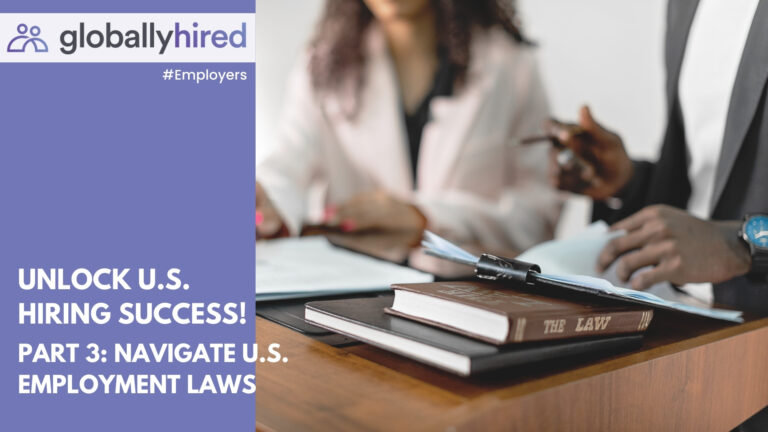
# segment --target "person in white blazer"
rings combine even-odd
[[[461,242],[478,243],[489,247],[523,249],[552,238],[562,207],[561,197],[548,183],[548,148],[544,146],[518,146],[520,138],[540,134],[548,116],[548,106],[532,47],[517,30],[512,6],[496,0],[329,0],[315,40],[290,77],[278,141],[256,166],[257,235],[262,238],[285,234],[297,235],[311,214],[322,214],[320,222],[338,226],[345,231],[373,229],[430,229]],[[309,208],[309,192],[311,185],[321,185],[323,209]],[[420,109],[423,119],[412,126]]]

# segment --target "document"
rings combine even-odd
[[[596,267],[599,255],[602,250],[609,241],[626,233],[624,230],[610,231],[607,223],[603,221],[598,221],[589,225],[580,233],[565,239],[555,240],[542,243],[529,249],[516,258],[519,260],[539,264],[544,274],[566,278],[572,275],[578,275],[604,279],[619,288],[631,289],[630,283],[622,281],[617,277],[616,270],[618,260],[602,273],[598,273]],[[668,282],[660,282],[644,291],[666,300],[704,308],[710,308],[711,304],[698,298],[676,289]],[[637,270],[636,274],[649,270],[650,266]]]
[[[590,289],[597,294],[606,294],[613,297],[635,300],[647,305],[659,307],[717,319],[739,323],[743,322],[742,311],[729,310],[698,306],[678,301],[677,297],[668,299],[663,298],[649,291],[641,291],[615,286],[605,279],[595,277],[578,275],[560,276],[542,273],[540,279],[569,284]]]
[[[429,274],[392,263],[373,258],[334,246],[324,236],[313,236],[256,242],[256,301],[260,301],[315,297],[334,295],[388,290],[392,283],[411,283],[432,282],[434,278]]]
[[[582,233],[567,239],[548,241],[534,247],[517,256],[517,260],[539,265],[542,271],[537,280],[545,282],[552,282],[570,285],[579,290],[622,299],[627,299],[649,305],[733,322],[743,322],[742,312],[738,311],[711,308],[709,304],[703,304],[693,297],[677,291],[667,282],[657,284],[645,291],[637,291],[622,285],[615,273],[615,264],[603,274],[597,274],[596,264],[599,254],[605,245],[613,238],[624,235],[623,231],[610,232],[605,222],[600,221],[590,225]],[[468,265],[475,265],[480,259],[431,232],[426,232],[422,244],[431,254]]]
[[[521,261],[538,264],[544,273],[556,275],[569,275],[576,274],[597,277],[606,276],[597,273],[596,266],[599,255],[606,244],[614,238],[624,235],[625,231],[608,231],[608,225],[603,221],[598,221],[588,226],[581,232],[569,238],[544,242],[525,251],[516,258]]]

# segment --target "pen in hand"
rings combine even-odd
[[[633,177],[634,165],[627,153],[619,136],[601,126],[592,116],[588,107],[580,108],[578,124],[563,123],[552,119],[543,126],[544,136],[553,146],[550,152],[549,175],[550,183],[558,189],[588,196],[595,200],[607,203],[618,195]],[[530,137],[525,143],[540,142]],[[571,151],[561,150],[564,146]],[[618,200],[610,205],[618,204]]]
[[[560,167],[565,170],[572,170],[576,174],[581,173],[583,169],[587,169],[588,165],[585,161],[574,153],[573,150],[564,145],[558,137],[564,130],[569,133],[574,137],[578,137],[589,133],[577,125],[571,125],[560,122],[551,118],[547,126],[548,130],[546,134],[525,137],[519,140],[519,145],[527,145],[547,142],[559,150],[557,157],[557,162]]]

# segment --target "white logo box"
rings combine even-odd
[[[0,14],[0,63],[17,62],[21,63],[38,62],[100,62],[215,63],[255,63],[255,13],[166,13],[138,14],[134,13],[84,14],[50,13]],[[17,30],[18,24],[26,24],[28,36],[33,25],[40,29],[38,37],[45,41],[48,47],[48,52],[37,52],[31,47],[24,52],[8,52],[8,44],[19,34]],[[133,48],[125,46],[126,36],[139,36],[141,42],[150,42],[149,29],[161,32],[164,39],[170,31],[174,31],[164,53],[160,54],[161,44],[160,35],[154,33],[154,47],[141,47]],[[96,33],[89,38],[89,33],[96,31],[106,38],[107,22],[112,30],[120,32],[123,37],[122,47],[109,48],[104,40],[99,48],[89,47],[88,40],[96,44],[101,39]],[[195,34],[199,46],[205,31],[206,47],[185,48],[186,37],[181,36],[182,47],[175,48],[176,24],[189,33],[190,42],[194,42]],[[65,36],[67,42],[75,38],[76,50],[71,54],[62,53],[61,48],[72,49],[62,44],[60,37],[65,32],[76,32]],[[223,32],[228,36],[226,46],[220,47],[223,43]],[[234,33],[232,42],[242,47],[231,46],[229,37]],[[85,35],[81,34],[81,23],[85,30]],[[116,42],[119,37],[115,36],[111,39]],[[85,41],[84,47],[80,47],[81,41]]]

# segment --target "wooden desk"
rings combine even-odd
[[[258,344],[281,343],[280,352],[289,359],[287,363],[257,364],[256,420],[258,430],[293,431],[429,430],[602,431],[728,431],[768,404],[768,317],[736,326],[658,312],[641,350],[590,362],[583,360],[568,364],[551,364],[524,368],[480,378],[462,379],[367,345],[334,348],[257,317],[256,332]]]
[[[657,311],[643,346],[638,350],[596,360],[585,359],[535,365],[477,378],[463,379],[364,344],[335,348],[261,318],[256,319],[256,338],[261,348],[279,342],[281,354],[289,358],[287,363],[257,363],[256,429],[267,431],[333,431],[392,430],[476,431],[499,430],[528,431],[728,431],[768,404],[768,318],[751,320],[741,325],[726,324],[706,319]],[[366,252],[388,259],[396,258],[392,251],[409,252],[391,244],[374,242],[378,246]],[[340,238],[346,247],[365,251],[373,239],[363,238]]]

